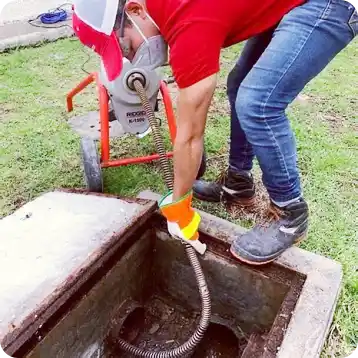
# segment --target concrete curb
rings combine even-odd
[[[18,23],[19,28],[23,31],[29,28],[29,32],[25,33],[15,34],[6,38],[0,40],[0,53],[13,49],[17,48],[22,47],[34,46],[46,42],[52,42],[62,38],[72,37],[74,34],[74,32],[70,25],[66,26],[57,28],[35,28],[30,25],[26,22]],[[0,27],[2,33],[6,28],[13,27],[17,24],[13,23],[9,23]]]

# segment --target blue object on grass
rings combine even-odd
[[[41,22],[45,24],[53,24],[61,21],[65,21],[67,18],[67,12],[64,10],[59,8],[55,10],[50,12],[44,13],[39,16]]]

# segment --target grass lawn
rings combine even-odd
[[[311,224],[309,238],[300,247],[339,261],[344,267],[344,283],[339,303],[322,357],[346,357],[358,344],[358,233],[357,216],[358,121],[357,109],[358,105],[358,44],[356,40],[332,62],[316,79],[312,81],[289,109],[289,114],[297,137],[300,167],[305,196],[310,206],[311,214]],[[85,76],[80,67],[88,58],[88,54],[76,40],[68,39],[35,48],[29,48],[0,55],[0,215],[4,216],[45,191],[60,187],[84,187],[79,150],[79,137],[69,128],[67,121],[70,116],[66,112],[64,95]],[[206,147],[209,155],[207,178],[215,178],[226,167],[229,127],[228,107],[225,94],[225,78],[242,48],[238,46],[222,53],[222,66],[221,77],[210,113],[206,134]],[[165,190],[157,164],[151,164],[109,169],[104,171],[105,191],[121,195],[133,195],[146,188],[161,192]],[[248,227],[261,218],[264,205],[259,203],[256,212],[247,214],[237,210],[226,211],[222,206],[196,203],[198,207]],[[116,156],[149,153],[154,150],[151,138],[137,139],[129,137],[112,142],[111,153]],[[95,90],[92,86],[75,99],[75,115],[97,109]],[[97,59],[92,57],[85,67],[89,70],[97,69]],[[255,166],[256,178],[259,184],[259,169]],[[265,193],[261,190],[261,197],[265,200]]]

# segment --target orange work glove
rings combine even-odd
[[[192,208],[192,190],[178,200],[173,202],[173,194],[171,190],[159,203],[160,211],[167,220],[168,230],[173,237],[178,238],[191,245],[197,251],[201,254],[204,254],[207,246],[199,241],[199,237],[198,230],[201,219],[200,215]]]

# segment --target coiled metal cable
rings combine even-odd
[[[193,247],[189,244],[185,244],[185,249],[191,265],[194,271],[200,295],[202,308],[200,320],[198,326],[193,334],[187,341],[177,348],[170,350],[158,352],[150,352],[132,345],[120,338],[117,338],[117,342],[122,349],[138,357],[155,358],[172,358],[187,357],[201,341],[207,329],[210,322],[211,310],[211,302],[210,295],[202,269],[196,253]],[[165,150],[159,127],[150,104],[147,97],[141,81],[137,79],[133,81],[133,85],[137,92],[142,102],[143,107],[146,113],[152,129],[155,143],[156,149],[160,157],[160,163],[164,173],[164,177],[167,187],[171,190],[173,187],[173,178],[168,159]]]
[[[152,131],[156,148],[156,150],[159,155],[159,159],[160,165],[163,171],[165,183],[169,190],[173,190],[173,177],[168,158],[167,158],[162,136],[160,130],[159,125],[156,119],[150,103],[148,99],[144,88],[140,80],[137,79],[133,81],[133,86],[137,92],[141,100],[144,109],[148,118]]]

